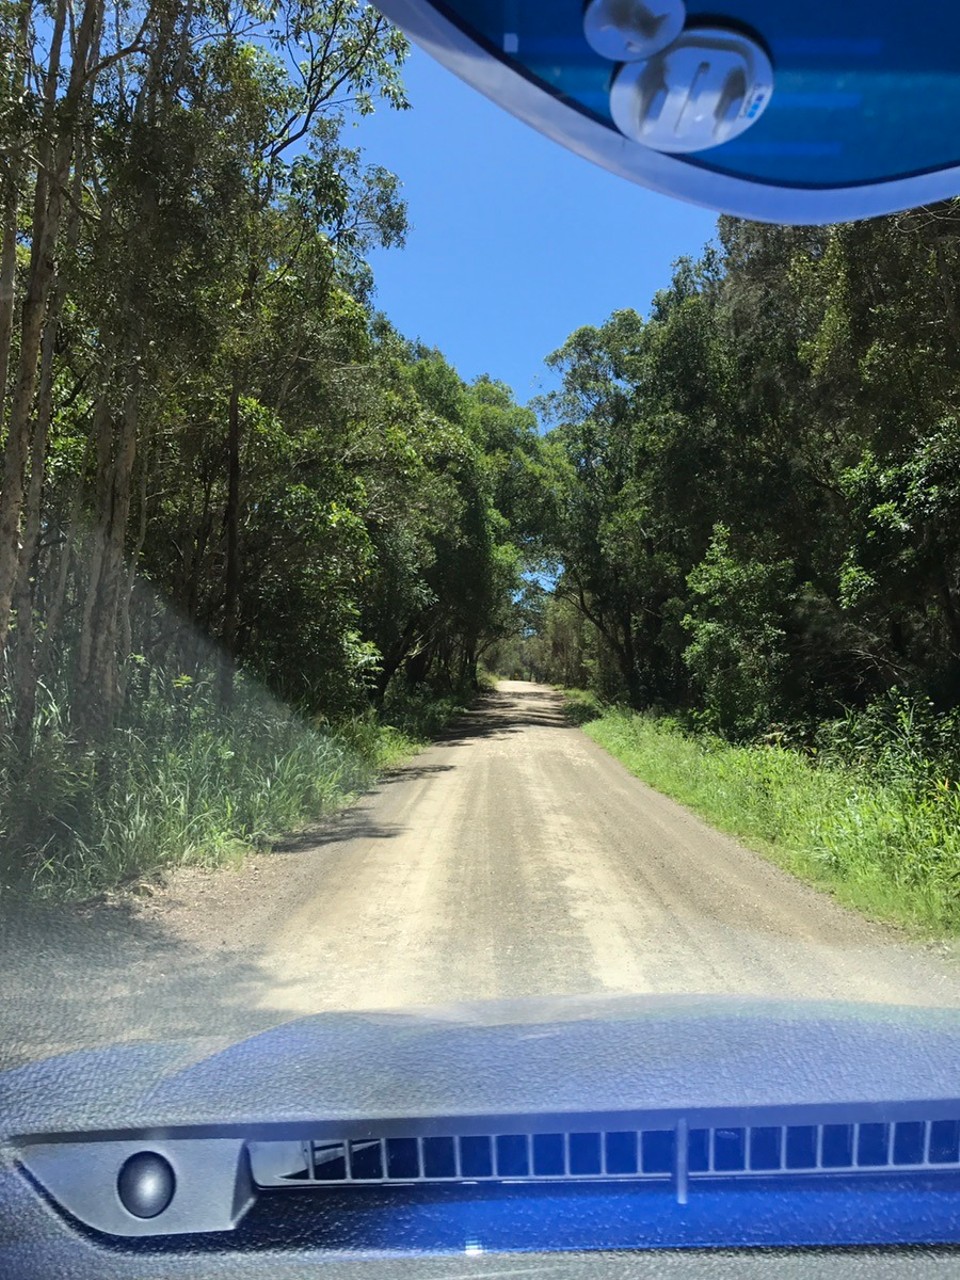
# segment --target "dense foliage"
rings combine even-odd
[[[275,6],[202,0],[0,0],[0,882],[102,886],[162,863],[259,840],[337,802],[409,739],[383,733],[385,719],[417,735],[478,682],[478,664],[580,687],[736,741],[789,744],[940,806],[957,775],[960,722],[960,204],[840,228],[784,229],[721,219],[717,239],[696,262],[683,259],[645,317],[628,309],[575,333],[549,360],[559,384],[532,412],[487,377],[467,386],[438,352],[407,342],[373,309],[368,250],[403,243],[406,219],[397,179],[347,144],[347,125],[376,105],[402,109],[403,39],[370,7],[351,0],[287,0]]]
[[[821,229],[762,226],[721,218],[717,238],[698,262],[679,261],[670,287],[657,295],[647,318],[622,310],[598,328],[580,328],[550,360],[563,382],[543,407],[554,423],[548,441],[555,497],[548,539],[557,567],[556,591],[537,626],[502,652],[505,664],[646,708],[680,712],[735,739],[774,734],[780,740],[812,744],[829,721],[831,743],[889,739],[905,701],[924,710],[930,734],[955,761],[960,742],[945,719],[960,694],[960,327],[960,207],[952,204],[873,222]],[[854,728],[845,715],[870,707]]]
[[[521,510],[538,439],[534,417],[489,379],[467,387],[438,353],[405,343],[372,309],[368,248],[401,244],[406,222],[397,179],[348,146],[345,129],[358,112],[405,105],[399,75],[406,44],[372,7],[350,0],[288,0],[277,6],[209,0],[4,0],[0,6],[0,442],[4,446],[0,509],[0,881],[112,863],[91,885],[140,868],[140,848],[170,846],[167,862],[206,844],[258,838],[323,807],[319,794],[349,789],[377,750],[365,750],[357,721],[387,703],[394,720],[417,721],[427,694],[452,695],[476,682],[479,657],[511,625],[524,554]],[[281,803],[284,769],[300,771]]]

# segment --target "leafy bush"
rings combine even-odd
[[[690,610],[681,621],[691,640],[681,656],[703,698],[705,713],[717,728],[734,737],[750,737],[768,724],[778,712],[778,693],[785,663],[782,617],[792,565],[782,560],[771,562],[739,557],[732,551],[730,530],[723,524],[716,524],[706,556],[688,575],[687,582],[692,595]]]
[[[381,715],[384,721],[415,742],[423,742],[437,735],[455,714],[461,711],[477,694],[468,688],[441,695],[424,688],[410,690],[400,682],[388,690]]]
[[[818,731],[817,747],[822,758],[867,768],[876,776],[889,781],[905,780],[917,783],[941,782],[956,778],[960,759],[960,712],[956,709],[940,713],[929,698],[912,697],[896,687],[861,710],[851,711],[841,718],[824,724]]]

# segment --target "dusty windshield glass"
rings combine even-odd
[[[83,1047],[200,1038],[229,1042],[306,1014],[549,997],[696,996],[955,1007],[960,839],[958,428],[960,214],[954,202],[852,225],[794,228],[677,212],[663,197],[619,187],[557,150],[556,173],[579,175],[570,200],[523,149],[463,145],[462,90],[418,54],[408,64],[415,110],[404,113],[406,40],[373,9],[342,5],[38,5],[18,0],[3,10],[0,296],[0,950],[0,1066],[20,1066]],[[650,235],[625,268],[622,233],[647,217]]]

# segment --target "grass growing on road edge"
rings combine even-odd
[[[227,716],[217,712],[212,691],[192,689],[179,708],[165,699],[159,713],[143,712],[137,725],[118,729],[94,752],[78,744],[62,720],[56,701],[48,696],[38,716],[30,753],[19,752],[0,738],[0,898],[22,895],[81,900],[123,885],[154,878],[163,870],[183,865],[218,866],[237,862],[248,850],[267,848],[276,838],[346,805],[381,774],[423,746],[461,707],[459,699],[396,698],[385,723],[371,712],[332,726],[312,725],[240,678],[234,708]]]
[[[563,710],[566,717],[571,724],[582,726],[603,716],[605,712],[604,706],[596,694],[586,690],[572,689],[563,689]]]
[[[960,792],[951,780],[882,780],[867,770],[834,763],[817,763],[797,750],[767,745],[736,746],[712,735],[691,735],[675,722],[608,708],[583,726],[586,733],[650,786],[684,804],[718,828],[740,838],[793,873],[833,893],[838,899],[870,916],[942,936],[960,933]],[[574,713],[583,714],[583,698]]]

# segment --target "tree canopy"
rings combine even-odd
[[[647,315],[621,310],[602,325],[577,330],[548,361],[561,375],[561,387],[540,405],[551,426],[545,445],[557,494],[545,544],[556,565],[556,588],[540,631],[530,630],[519,666],[574,682],[582,679],[637,706],[687,710],[732,736],[752,736],[786,726],[804,735],[828,718],[899,689],[953,707],[960,678],[960,540],[958,536],[957,308],[959,215],[955,203],[867,223],[825,228],[782,228],[720,218],[716,240],[697,261],[678,261],[670,286],[655,297]]]

